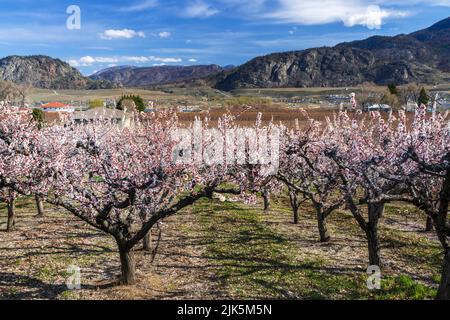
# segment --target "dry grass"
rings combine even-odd
[[[414,211],[405,218],[405,207],[401,204],[390,205],[381,226],[382,256],[387,263],[383,273],[383,291],[369,292],[365,286],[366,277],[367,252],[365,239],[352,217],[345,211],[335,213],[330,219],[329,226],[333,239],[329,244],[319,244],[314,214],[309,206],[303,207],[300,225],[292,225],[290,211],[285,198],[276,198],[270,213],[264,213],[260,208],[261,204],[253,208],[235,202],[204,201],[165,221],[162,227],[163,236],[154,263],[151,254],[136,250],[138,284],[130,287],[118,286],[119,260],[113,239],[95,230],[57,208],[47,208],[47,217],[37,220],[32,200],[26,199],[19,202],[17,231],[10,233],[0,232],[0,299],[216,299],[220,298],[345,299],[416,299],[431,298],[434,294],[441,256],[440,248],[433,233],[423,233],[424,215]],[[65,286],[68,265],[79,265],[82,270],[82,291],[69,291]],[[4,206],[0,206],[0,230],[5,227]]]

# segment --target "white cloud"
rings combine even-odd
[[[164,31],[165,32],[161,32],[158,34],[160,38],[167,38],[171,37],[172,34],[170,32]]]
[[[107,63],[110,64],[117,63],[120,61],[116,58],[112,57],[100,57],[84,56],[77,60],[73,59],[67,61],[71,66],[76,67],[87,67],[91,66],[95,64],[103,64]]]
[[[198,62],[196,61],[198,60],[191,58],[193,59],[189,59],[188,61],[194,63]]]
[[[145,33],[141,31],[137,31],[129,29],[124,29],[120,30],[108,29],[110,30],[106,30],[100,34],[100,37],[105,40],[122,39],[131,39],[137,37],[145,38]]]
[[[67,61],[71,66],[76,68],[79,67],[80,67],[80,65],[78,61],[79,60],[71,59]]]
[[[168,58],[153,56],[148,56],[150,57],[144,56],[128,56],[126,57],[122,57],[123,60],[128,62],[139,63],[157,62],[160,63],[181,63],[183,59],[179,58]]]
[[[450,7],[450,0],[378,0],[378,3],[390,5],[405,6],[424,5],[435,6],[439,6]]]
[[[126,62],[139,63],[145,63],[150,61],[148,57],[140,56],[126,56],[121,58],[123,59],[122,60]]]
[[[136,4],[121,8],[121,11],[128,12],[134,12],[143,11],[149,9],[154,8],[158,6],[158,1],[156,0],[147,0]]]
[[[101,63],[106,63],[110,64],[114,63],[118,63],[120,61],[116,58],[110,57],[97,57],[93,59],[96,61],[94,62]]]
[[[99,57],[85,56],[78,59],[72,59],[68,60],[69,64],[74,67],[90,67],[96,65],[106,65],[110,67],[116,66],[121,63],[124,64],[130,63],[135,64],[156,63],[161,64],[176,63],[180,63],[184,61],[180,58],[165,57],[151,56],[131,56],[109,57]]]
[[[219,11],[201,0],[196,0],[196,1],[189,4],[185,9],[183,13],[184,16],[191,18],[207,18],[215,15],[220,12]]]
[[[164,58],[152,56],[149,57],[150,61],[153,61],[163,63],[181,63],[183,60],[180,58]]]
[[[279,0],[281,7],[273,12],[263,14],[264,17],[277,20],[281,22],[302,24],[305,25],[317,25],[338,22],[342,22],[347,26],[351,27],[357,25],[361,25],[371,29],[379,29],[387,18],[398,17],[403,17],[407,15],[407,12],[383,8],[377,5],[364,0],[324,0],[320,1],[310,0]]]

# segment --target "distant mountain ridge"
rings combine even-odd
[[[209,84],[218,89],[226,91],[243,88],[319,87],[352,86],[367,82],[383,85],[391,83],[402,84],[414,82],[425,83],[446,82],[450,81],[450,17],[435,24],[429,28],[406,35],[400,35],[392,37],[384,36],[375,36],[365,40],[342,43],[332,47],[315,48],[299,51],[276,53],[256,58],[239,67],[232,71],[224,72],[208,79]]]
[[[114,67],[102,70],[90,76],[91,79],[96,80],[104,80],[116,83],[126,87],[139,87],[159,85],[182,82],[198,79],[214,75],[227,70],[233,66],[223,67],[216,65],[195,65],[193,66],[162,66],[146,67],[124,66]]]
[[[67,63],[59,59],[55,59],[47,56],[38,55],[32,56],[11,56],[0,59],[0,80],[9,81],[17,84],[28,85],[39,88],[52,89],[89,89],[110,88],[115,85],[106,81],[95,81],[82,75],[78,70],[72,67]]]
[[[28,56],[10,56],[0,60],[0,80],[4,80],[40,88],[55,89],[92,89],[113,88],[118,86],[133,87],[145,87],[177,83],[178,84],[207,85],[225,91],[243,88],[325,87],[353,86],[363,83],[371,83],[385,85],[390,83],[403,84],[414,82],[429,84],[444,82],[450,82],[450,17],[427,28],[407,35],[403,34],[391,37],[387,36],[375,36],[364,40],[342,43],[332,47],[323,47],[291,52],[275,53],[255,58],[239,67],[230,66],[224,67],[216,65],[137,67],[133,66],[122,66],[105,69],[85,78],[79,71],[62,60],[40,55]]]

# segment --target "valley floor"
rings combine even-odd
[[[130,287],[117,286],[117,277],[120,271],[119,258],[113,239],[95,230],[59,209],[47,207],[47,217],[36,219],[34,204],[30,199],[22,199],[18,205],[18,224],[15,232],[5,233],[5,208],[0,204],[0,299],[253,299],[430,299],[434,297],[439,277],[441,251],[434,234],[423,232],[425,217],[401,204],[390,204],[381,225],[382,256],[385,262],[381,290],[371,291],[367,290],[367,256],[366,241],[351,215],[343,210],[335,213],[329,218],[329,228],[333,238],[330,243],[320,245],[313,212],[308,206],[303,209],[299,225],[294,225],[286,199],[280,198],[273,202],[271,212],[265,213],[260,209],[262,205],[252,208],[240,203],[204,200],[182,213],[167,220],[161,225],[162,235],[155,255],[136,250],[138,284]],[[69,265],[80,266],[82,290],[69,291],[65,285]],[[155,245],[158,233],[154,232]]]

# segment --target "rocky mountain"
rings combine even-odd
[[[326,47],[290,52],[272,54],[254,59],[232,71],[224,72],[209,79],[210,84],[218,89],[228,91],[240,88],[269,88],[292,87],[327,87],[352,86],[367,82],[383,85],[391,83],[402,84],[413,82],[430,83],[450,81],[450,17],[426,29],[407,35],[402,34],[394,37],[380,36],[371,37],[365,40],[339,44],[334,47]]]
[[[78,70],[72,67],[66,62],[46,56],[10,56],[0,60],[0,80],[9,81],[18,84],[24,84],[39,88],[54,89],[89,89],[110,88],[113,84],[105,81],[95,81],[82,75]]]
[[[90,76],[91,79],[96,80],[104,80],[116,83],[126,87],[140,87],[158,85],[188,81],[214,75],[226,70],[231,67],[223,68],[217,65],[197,65],[195,66],[166,66],[144,67],[122,66],[105,69]]]

